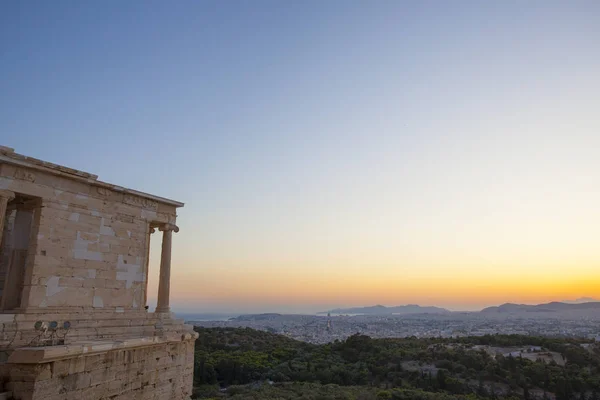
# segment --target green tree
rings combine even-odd
[[[440,369],[437,371],[436,382],[437,380],[437,385],[439,389],[444,390],[446,387],[446,370],[442,369]]]

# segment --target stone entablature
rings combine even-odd
[[[5,146],[0,146],[0,163],[4,163],[14,165],[15,167],[12,177],[31,182],[36,182],[36,171],[49,172],[54,176],[64,177],[72,180],[85,183],[96,188],[96,192],[101,195],[107,195],[111,190],[115,192],[121,193],[135,197],[139,197],[156,202],[162,202],[177,207],[183,207],[183,203],[130,189],[97,180],[98,176],[85,172],[66,167],[15,153],[13,149]],[[66,186],[61,189],[68,190],[70,186]],[[44,182],[37,182],[42,184]]]
[[[89,345],[106,352],[125,351],[116,347],[124,345],[153,348],[149,353],[175,342],[184,342],[183,348],[192,347],[192,362],[189,357],[178,358],[184,364],[171,364],[174,369],[188,371],[193,363],[193,342],[196,336],[190,327],[173,318],[169,308],[170,289],[171,253],[173,233],[180,231],[176,224],[176,211],[183,203],[99,181],[95,175],[17,154],[12,149],[0,146],[0,320],[2,327],[0,335],[0,360],[8,358],[8,363],[14,366],[25,363],[23,355],[64,352],[66,359],[61,361],[45,357],[32,361],[41,365],[58,362],[67,362],[69,357],[88,357],[71,353],[81,342],[104,341]],[[154,313],[146,308],[149,246],[151,233],[163,236],[157,309]],[[58,347],[28,349],[40,336],[36,321],[56,321],[61,324],[67,322],[70,326]],[[30,390],[11,375],[14,390],[26,398],[38,399],[43,391]],[[188,398],[192,378],[184,378],[184,384],[190,387],[177,389],[178,396],[165,398]],[[53,377],[44,377],[44,385],[54,385]],[[88,393],[96,386],[92,380]],[[40,369],[26,367],[29,372]],[[107,340],[115,346],[108,347]],[[21,393],[31,393],[29,398]]]

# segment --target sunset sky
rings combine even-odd
[[[179,214],[173,252],[172,303],[176,311],[221,312],[312,312],[340,306],[422,304],[465,310],[507,302],[533,303],[600,296],[600,6],[598,1],[208,1],[114,1],[86,2],[58,1],[0,2],[0,143],[28,155],[94,173],[102,180],[185,202]],[[150,298],[156,294],[160,241],[155,236],[151,254]]]

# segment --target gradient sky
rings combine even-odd
[[[600,1],[174,1],[8,1],[0,2],[0,143],[25,154],[98,174],[99,179],[182,201],[173,253],[172,302],[179,311],[316,311],[336,306],[415,303],[469,310],[506,301],[531,303],[600,295]],[[154,238],[151,257],[150,297],[155,297],[160,243]]]

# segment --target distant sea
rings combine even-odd
[[[232,318],[237,317],[242,314],[228,314],[206,313],[176,313],[177,317],[182,318],[186,321],[226,321]]]
[[[262,313],[241,313],[235,314],[213,313],[176,313],[177,317],[182,318],[186,321],[227,321],[234,318],[244,315],[258,315]],[[365,314],[341,313],[331,313],[331,317],[341,317],[339,316],[348,317],[359,316]],[[326,317],[328,313],[319,313],[313,314],[309,313],[301,314],[303,313],[296,314],[294,313],[282,314],[283,315],[309,315],[307,316],[313,315],[319,317]]]
[[[339,317],[340,316],[347,316],[351,317],[365,315],[361,313],[330,313],[331,316]],[[327,313],[319,313],[316,315],[321,316],[327,315]]]

